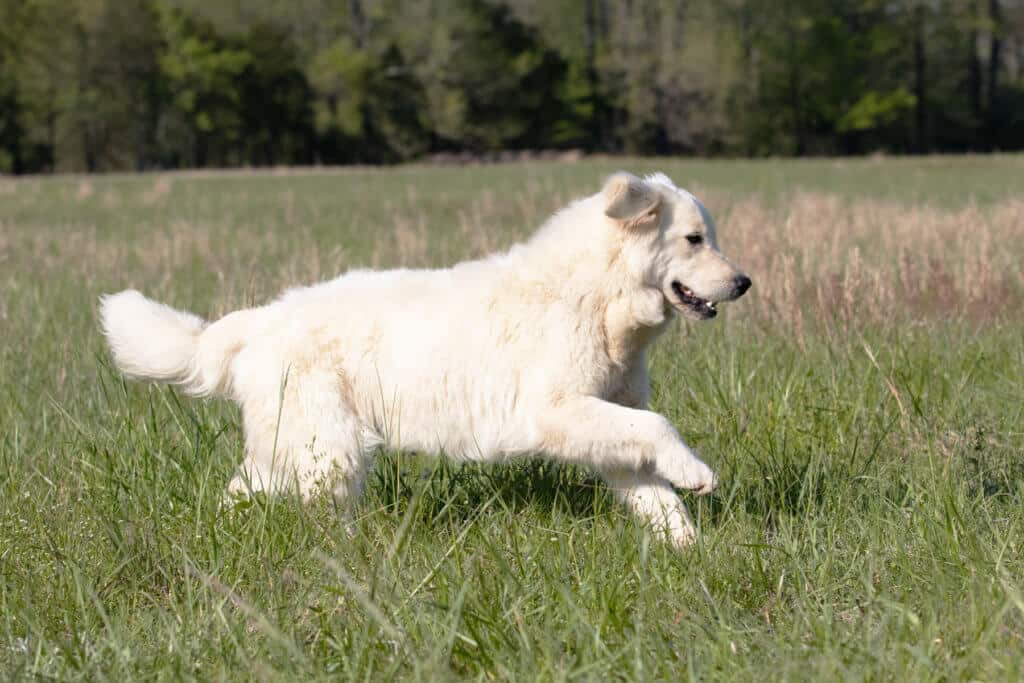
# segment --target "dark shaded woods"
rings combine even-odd
[[[756,156],[979,151],[1024,149],[1024,3],[1019,0],[505,0],[245,0],[0,0],[0,173],[310,164],[389,163],[435,155],[450,159],[479,158],[510,150],[575,150],[615,153]]]

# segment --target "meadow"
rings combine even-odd
[[[80,680],[1021,680],[1024,666],[1024,156],[747,162],[626,159],[482,166],[0,178],[0,678]],[[438,266],[506,247],[529,233],[568,199],[595,191],[608,172],[663,170],[703,198],[718,220],[720,245],[755,281],[751,291],[706,325],[677,324],[654,348],[653,403],[723,477],[714,496],[687,499],[703,537],[692,550],[679,554],[631,519],[590,472],[537,462],[514,466],[458,466],[417,453],[382,454],[351,528],[340,523],[331,501],[265,497],[224,507],[221,492],[242,454],[239,415],[228,401],[194,402],[165,387],[125,383],[112,368],[96,326],[97,296],[128,287],[210,318],[355,267]]]

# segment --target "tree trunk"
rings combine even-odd
[[[595,0],[584,0],[584,30],[585,76],[588,87],[588,97],[591,103],[591,127],[590,136],[592,141],[600,141],[601,131],[600,119],[597,112],[598,102],[597,92],[598,84],[596,65],[596,42],[597,22]]]
[[[988,65],[988,80],[985,135],[987,149],[992,150],[997,144],[997,133],[998,123],[997,100],[999,84],[998,80],[1001,62],[1003,18],[999,0],[989,0],[989,11],[991,23],[991,35]]]
[[[978,17],[976,1],[970,4],[970,27],[967,37],[968,61],[967,65],[968,71],[968,105],[974,124],[980,124],[982,116],[981,105],[981,66],[977,52],[978,31],[977,27]]]
[[[365,48],[367,34],[366,27],[366,18],[362,2],[362,0],[349,0],[349,7],[352,24],[352,31],[356,48],[361,49]]]
[[[914,150],[918,153],[927,153],[930,147],[927,130],[927,89],[925,34],[925,9],[921,4],[915,8],[914,17],[914,76],[915,82],[914,89],[916,101],[915,112]]]
[[[787,58],[789,71],[788,86],[789,105],[791,109],[792,119],[792,134],[794,138],[795,150],[795,156],[803,156],[806,151],[802,111],[803,107],[801,62],[795,48],[797,37],[790,32],[790,50]]]

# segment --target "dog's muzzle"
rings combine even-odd
[[[672,290],[681,306],[687,308],[691,313],[704,320],[714,318],[717,314],[716,302],[699,297],[688,287],[677,281],[672,281],[671,286]]]

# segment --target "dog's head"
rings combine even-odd
[[[627,173],[618,173],[610,177],[601,192],[605,214],[618,228],[628,233],[626,255],[630,260],[631,270],[642,278],[644,287],[659,289],[670,306],[690,319],[706,320],[716,317],[718,302],[738,299],[750,288],[751,280],[718,251],[714,221],[703,204],[688,192],[676,187],[667,176],[659,173],[642,179]]]

